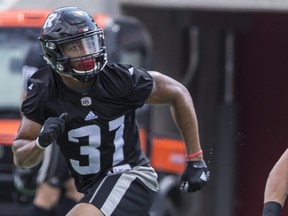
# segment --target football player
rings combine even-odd
[[[286,150],[281,156],[277,162],[276,162],[269,175],[266,183],[264,195],[264,204],[263,209],[262,216],[280,216],[281,214],[282,207],[284,206],[287,195],[288,187],[288,150]]]
[[[34,74],[29,81],[26,100],[22,104],[21,110],[24,114],[18,134],[13,144],[14,161],[17,166],[24,167],[34,166],[41,161],[44,150],[53,143],[57,143],[75,180],[78,191],[85,194],[81,201],[66,215],[71,216],[81,215],[86,216],[124,216],[147,216],[152,205],[154,196],[158,189],[157,175],[140,147],[139,131],[134,111],[146,104],[169,106],[172,114],[185,143],[187,152],[187,165],[181,177],[180,189],[185,192],[199,191],[207,182],[209,178],[209,172],[204,160],[199,139],[197,119],[192,99],[187,89],[177,81],[156,71],[149,71],[124,64],[108,64],[103,32],[88,13],[76,7],[62,7],[53,11],[48,17],[41,30],[40,37],[44,57],[51,67],[44,68]]]

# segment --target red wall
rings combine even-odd
[[[245,31],[236,34],[236,63],[235,67],[236,71],[236,95],[238,104],[240,104],[240,128],[237,136],[238,140],[236,149],[238,153],[237,184],[237,194],[235,202],[236,214],[240,216],[261,215],[265,183],[269,172],[276,161],[288,146],[288,14],[257,14],[252,17],[249,28]]]

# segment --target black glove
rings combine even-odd
[[[38,147],[44,149],[48,146],[53,143],[58,139],[59,135],[63,133],[65,128],[65,124],[68,119],[69,116],[68,113],[64,113],[59,117],[50,117],[45,121],[38,138],[37,137],[36,143]]]
[[[205,161],[188,161],[185,169],[181,177],[180,188],[181,192],[194,192],[202,189],[203,186],[205,186],[209,179],[209,172],[206,165]]]

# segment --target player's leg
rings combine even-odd
[[[97,208],[93,205],[88,203],[79,203],[73,208],[72,209],[66,216],[104,216],[104,214]]]

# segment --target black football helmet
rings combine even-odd
[[[92,17],[86,12],[76,7],[62,7],[53,11],[47,18],[41,30],[39,39],[43,50],[43,58],[60,74],[72,77],[82,82],[87,82],[92,80],[99,71],[103,70],[103,69],[107,62],[107,57],[106,48],[104,44],[104,37],[103,30],[97,26]],[[68,43],[81,43],[87,49],[87,53],[84,55],[70,58],[65,55],[63,51],[63,45]],[[78,65],[77,68],[71,66],[72,63]]]

